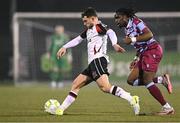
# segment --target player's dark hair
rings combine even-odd
[[[82,19],[84,16],[90,17],[94,16],[97,17],[97,13],[95,9],[91,7],[88,7],[81,15]]]
[[[137,11],[133,9],[129,8],[118,8],[120,9],[116,10],[115,17],[119,15],[126,15],[126,16],[131,18],[137,15],[134,14],[137,12]]]

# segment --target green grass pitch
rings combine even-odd
[[[156,102],[144,87],[132,87],[126,84],[116,83],[133,94],[140,96],[141,113],[145,113],[147,115],[139,116],[134,116],[132,109],[128,103],[124,100],[110,95],[111,94],[106,94],[100,91],[95,83],[93,83],[88,86],[83,88],[80,92],[75,103],[66,110],[64,116],[55,116],[47,114],[42,110],[44,110],[43,106],[46,101],[51,98],[58,99],[61,103],[68,93],[70,86],[66,86],[65,88],[61,89],[52,89],[48,87],[43,85],[39,86],[23,87],[3,86],[0,86],[0,122],[12,122],[10,121],[19,122],[128,122],[132,121],[137,122],[139,121],[144,122],[150,122],[154,121],[163,122],[180,121],[180,84],[174,84],[174,93],[170,95],[165,88],[160,85],[159,86],[166,98],[174,107],[176,111],[174,115],[168,116],[156,116],[152,115],[152,112],[160,111],[161,107],[160,104]]]

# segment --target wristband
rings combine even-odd
[[[132,44],[133,42],[134,44],[137,40],[136,37],[131,37]]]

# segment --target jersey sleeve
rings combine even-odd
[[[103,35],[106,34],[106,33],[108,29],[107,25],[105,25],[101,23],[96,25],[96,29],[98,33]]]
[[[83,40],[84,39],[80,36],[77,36],[77,37],[73,39],[67,43],[62,47],[67,48],[69,48],[74,47],[81,43]]]
[[[113,45],[117,44],[117,38],[116,34],[112,29],[108,29],[107,33],[106,33],[109,37],[112,44]]]
[[[137,27],[141,32],[145,32],[148,28],[144,22],[142,20],[138,19],[134,19],[134,23],[135,23]]]

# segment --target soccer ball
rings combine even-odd
[[[60,103],[55,99],[50,99],[47,101],[46,102],[44,105],[45,112],[51,113],[56,111],[55,110],[60,106]]]

